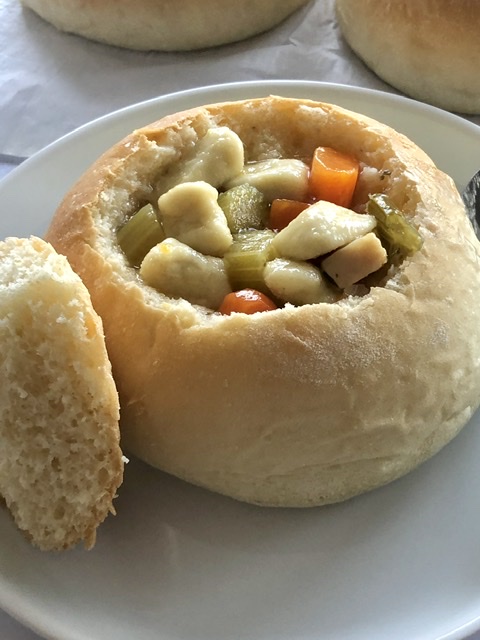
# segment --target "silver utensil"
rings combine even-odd
[[[467,212],[467,214],[474,228],[476,235],[480,240],[480,169],[471,179],[463,191],[462,196]]]

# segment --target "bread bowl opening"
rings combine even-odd
[[[385,137],[346,117],[341,121],[326,108],[297,107],[297,123],[281,123],[284,116],[276,111],[268,125],[265,112],[258,119],[254,108],[244,108],[240,119],[222,111],[201,111],[194,116],[166,127],[139,131],[130,142],[119,173],[112,171],[111,183],[100,195],[97,214],[101,238],[121,278],[146,285],[147,295],[195,307],[203,314],[249,313],[310,304],[335,304],[343,300],[366,296],[373,287],[381,287],[398,272],[399,267],[422,247],[422,238],[414,218],[419,198],[415,188]],[[312,125],[319,134],[311,136]]]

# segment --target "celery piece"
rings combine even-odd
[[[124,225],[117,230],[117,240],[130,265],[135,267],[139,267],[145,256],[155,245],[161,242],[165,239],[165,234],[161,225],[151,204],[147,204],[140,209],[131,217],[127,221]]]
[[[218,198],[218,203],[226,216],[228,225],[232,233],[236,233],[250,229],[261,229],[265,226],[265,222],[268,212],[268,204],[262,193],[256,188],[248,184],[243,184],[232,188],[220,194]]]
[[[371,194],[367,206],[367,212],[372,215],[377,219],[377,231],[390,257],[398,252],[404,257],[412,255],[422,247],[423,240],[417,229],[410,223],[402,212],[396,207],[392,203],[385,194]]]
[[[272,231],[266,229],[246,231],[235,235],[231,246],[224,256],[224,263],[231,286],[234,291],[246,288],[252,288],[268,295],[271,295],[264,279],[264,267],[268,261],[277,257],[277,253],[272,246],[272,240],[276,234]]]

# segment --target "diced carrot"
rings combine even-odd
[[[286,199],[274,199],[271,204],[268,226],[271,230],[279,231],[287,226],[293,219],[297,217],[299,213],[308,207],[310,203]]]
[[[250,314],[258,312],[270,311],[278,308],[272,300],[262,293],[253,289],[244,289],[227,294],[219,308],[219,312],[225,315],[229,315],[235,312],[239,313]]]
[[[344,207],[350,207],[359,172],[359,162],[353,157],[328,147],[318,147],[315,151],[312,162],[309,181],[310,193],[312,197],[318,200],[325,200]]]

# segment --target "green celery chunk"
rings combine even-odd
[[[267,295],[271,295],[264,279],[264,268],[267,262],[277,257],[277,253],[271,244],[275,234],[272,230],[252,230],[239,233],[234,236],[234,240],[231,246],[224,256],[224,263],[232,290],[239,290],[247,288],[253,288]]]
[[[238,233],[244,230],[253,229],[262,229],[265,225],[265,221],[268,214],[268,204],[263,194],[256,188],[248,184],[243,184],[232,188],[220,194],[218,198],[218,204],[222,209],[227,219],[228,225],[232,233]]]
[[[400,210],[394,206],[385,194],[371,194],[367,206],[367,212],[375,217],[377,221],[377,227],[376,229],[381,240],[386,247],[389,256],[399,253],[404,257],[414,255],[422,246],[423,240],[417,229],[411,224]]]
[[[148,204],[140,209],[131,217],[127,221],[117,232],[117,240],[130,265],[135,267],[139,267],[144,258],[151,248],[165,239],[165,234],[152,205]]]

